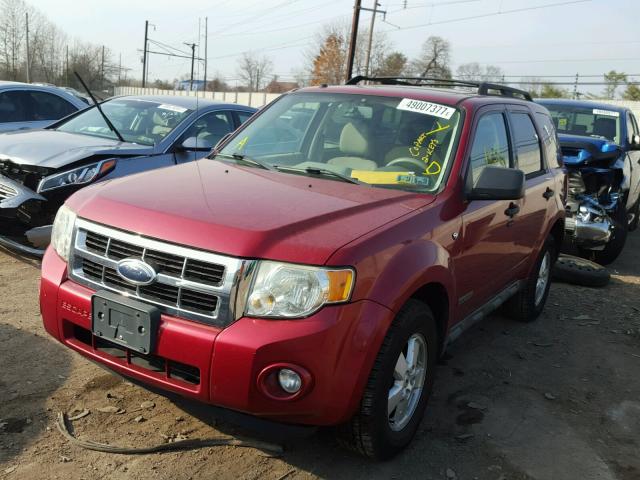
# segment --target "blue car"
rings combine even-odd
[[[45,127],[53,122],[73,113],[88,107],[87,103],[78,96],[64,89],[53,86],[22,83],[16,82],[0,81],[0,132],[28,129],[41,128]]]
[[[113,98],[76,113],[42,129],[0,134],[0,245],[38,256],[48,243],[53,220],[58,209],[68,196],[86,185],[131,174],[191,161],[204,157],[220,140],[253,115],[256,109],[235,104],[229,104],[192,97],[170,96],[125,96]]]
[[[565,237],[568,250],[577,250],[580,255],[602,264],[608,264],[614,261],[623,250],[628,232],[638,227],[640,203],[640,134],[637,121],[632,111],[627,108],[601,103],[573,100],[544,100],[537,101],[549,110],[557,131],[565,167],[568,173],[567,212]]]

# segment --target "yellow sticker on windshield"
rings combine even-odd
[[[405,171],[397,171],[395,172],[385,171],[355,170],[351,170],[351,177],[363,182],[370,184],[393,184],[408,183],[398,179],[405,176],[409,173]]]
[[[562,130],[566,130],[567,124],[567,118],[559,118],[558,121],[558,128]]]

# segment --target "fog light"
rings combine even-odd
[[[299,374],[292,370],[287,368],[279,369],[278,376],[278,380],[281,387],[284,391],[291,394],[295,394],[300,390],[302,386],[302,382],[301,378]]]

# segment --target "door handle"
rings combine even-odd
[[[506,215],[512,218],[520,211],[520,207],[516,204],[512,202],[511,202],[508,208],[504,211],[505,215]]]
[[[547,188],[543,194],[542,194],[545,199],[548,200],[553,196],[555,192],[551,188],[547,187]]]

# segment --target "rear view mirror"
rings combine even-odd
[[[190,151],[210,151],[214,146],[208,141],[204,139],[200,139],[196,137],[189,137],[183,141],[181,145],[182,149]]]
[[[467,194],[467,200],[516,200],[522,198],[524,194],[525,176],[523,171],[515,169],[490,166],[486,166],[481,172],[479,177],[473,186]]]

